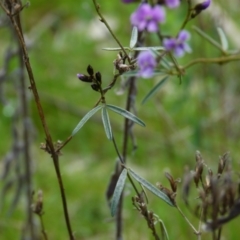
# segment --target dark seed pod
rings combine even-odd
[[[98,71],[95,75],[96,79],[99,84],[101,84],[102,80],[101,82],[101,73],[99,72]]]
[[[99,92],[99,85],[96,84],[92,84],[91,86],[93,90],[94,90],[98,92]]]
[[[94,75],[94,71],[91,65],[88,65],[87,70],[87,71],[90,76]]]

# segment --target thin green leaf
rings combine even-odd
[[[165,50],[165,48],[160,46],[153,46],[151,47],[138,47],[134,48],[133,46],[133,48],[127,47],[122,47],[126,50],[131,51],[145,51],[149,50],[156,51],[160,50],[163,51]],[[102,50],[111,51],[119,51],[123,49],[119,47],[114,47],[116,48],[102,48]]]
[[[169,70],[172,66],[172,64],[164,57],[163,57],[160,62],[161,66],[165,67],[164,68]]]
[[[118,51],[123,49],[119,47],[115,47],[117,48],[102,48],[102,50],[111,51]],[[125,49],[125,48],[124,47],[124,49]]]
[[[168,78],[168,76],[166,76],[156,84],[149,92],[142,101],[142,104],[145,104],[149,99],[150,98],[155,94],[166,81]]]
[[[204,38],[210,43],[217,48],[222,51],[223,50],[221,45],[211,37],[195,26],[193,26],[193,28],[198,34]]]
[[[121,173],[117,182],[113,195],[111,205],[111,215],[114,216],[115,216],[116,212],[120,197],[122,193],[124,186],[127,175],[128,170],[124,168]]]
[[[160,225],[161,231],[163,234],[163,235],[162,239],[165,239],[165,236],[167,240],[169,240],[169,236],[166,228],[164,222],[160,219],[158,219]]]
[[[97,106],[88,112],[81,120],[77,125],[72,132],[71,136],[74,136],[83,126],[95,113],[103,107],[103,105],[99,105]]]
[[[128,71],[123,73],[122,76],[129,77],[133,76],[137,76],[139,71],[135,70],[131,71]]]
[[[221,28],[218,27],[217,29],[221,42],[222,48],[225,52],[226,51],[228,50],[228,46],[229,46],[227,38],[224,32]]]
[[[106,135],[109,140],[112,140],[112,133],[111,126],[110,122],[109,117],[106,106],[105,105],[102,109],[102,119]]]
[[[165,48],[160,46],[152,46],[150,47],[140,47],[132,48],[132,50],[137,51],[144,51],[153,50],[151,51],[163,50],[161,51],[165,50]]]
[[[130,42],[130,48],[132,48],[136,45],[138,37],[138,31],[137,27],[134,26],[132,30],[132,32]]]
[[[149,202],[147,194],[144,187],[142,187],[144,186],[140,184],[142,191],[146,199],[146,200],[147,205]]]
[[[130,112],[122,108],[112,105],[106,104],[107,108],[123,116],[123,117],[127,118],[140,125],[144,127],[145,125],[145,123],[140,119]]]
[[[122,76],[127,77],[133,76],[137,76],[139,75],[139,71],[135,70],[131,71],[128,71],[122,74]],[[153,76],[157,76],[162,75],[160,76],[164,76],[168,73],[162,71],[161,69],[161,71],[157,70],[155,70],[152,75]]]
[[[129,172],[133,178],[141,184],[151,192],[160,198],[171,206],[175,207],[175,206],[166,194],[156,187],[150,183],[146,180],[141,177],[132,170],[129,167]]]

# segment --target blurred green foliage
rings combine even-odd
[[[129,146],[129,165],[153,183],[160,181],[165,185],[164,171],[170,171],[174,177],[182,177],[186,164],[193,168],[195,163],[194,155],[196,150],[200,150],[210,166],[216,171],[218,156],[229,150],[236,167],[238,163],[240,130],[239,103],[239,62],[223,65],[196,65],[187,70],[181,85],[176,77],[172,77],[153,98],[144,105],[140,104],[143,98],[158,81],[159,76],[152,80],[139,80],[136,104],[138,115],[146,124],[146,128],[134,126],[134,133],[137,139],[138,149],[134,154]],[[92,1],[65,1],[61,0],[46,2],[37,0],[32,2],[30,7],[24,10],[22,19],[27,38],[34,41],[30,51],[30,59],[49,128],[54,140],[65,140],[79,121],[95,104],[99,96],[90,86],[79,81],[76,76],[77,73],[86,73],[87,65],[91,64],[95,70],[102,72],[103,84],[107,85],[111,80],[116,53],[102,51],[102,47],[113,47],[117,46],[103,24],[99,22]],[[106,139],[101,120],[101,116],[98,112],[83,128],[64,149],[61,161],[61,168],[67,196],[73,228],[77,239],[114,239],[114,222],[104,196],[110,175],[114,168],[116,154],[111,143]],[[44,221],[49,239],[66,239],[67,235],[57,181],[50,156],[39,149],[40,143],[44,141],[44,136],[34,101],[30,100],[31,114],[36,131],[32,154],[34,163],[34,172],[33,177],[35,190],[42,189],[44,193]],[[136,6],[135,4],[124,5],[119,1],[99,1],[102,11],[116,35],[124,45],[128,45],[131,29],[129,25],[129,16]],[[197,57],[216,57],[221,54],[191,30],[191,25],[196,25],[218,40],[216,25],[209,14],[205,13],[189,23],[188,28],[192,33],[191,44],[193,53],[178,61],[183,65]],[[176,210],[169,207],[154,196],[150,196],[149,209],[154,211],[164,222],[169,232],[170,239],[194,239],[195,236]],[[24,196],[11,216],[7,215],[13,193],[9,192],[5,197],[0,219],[1,239],[19,239],[24,218]],[[132,207],[131,196],[135,193],[127,184],[124,212],[124,234],[126,239],[150,239],[150,234],[144,220]],[[5,114],[6,106],[0,105],[0,129],[2,138],[0,146],[0,159],[3,159],[11,144],[11,118]],[[186,13],[185,2],[181,9],[168,11],[167,23],[162,27],[166,34],[175,35]],[[110,114],[112,124],[117,143],[122,147],[123,119]],[[118,97],[113,90],[107,93],[107,103],[125,107],[126,93]],[[235,220],[222,232],[225,239],[238,239]],[[219,4],[235,22],[238,12],[231,4],[221,0]],[[7,83],[5,87],[10,106],[14,107],[17,103],[16,94],[12,89],[12,83]],[[0,57],[8,45],[7,41],[9,33],[5,29],[0,29]],[[156,45],[156,40],[153,34],[148,40],[149,44]],[[188,216],[197,227],[197,219],[187,211]],[[184,210],[179,191],[177,199]],[[234,35],[229,37],[231,47],[236,47],[231,39]],[[202,239],[210,239],[212,235],[206,234]],[[15,68],[17,63],[12,62],[10,67]],[[0,66],[3,64],[1,56]]]

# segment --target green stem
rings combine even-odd
[[[187,0],[188,7],[188,11],[185,19],[180,29],[180,30],[184,29],[187,23],[189,22],[192,10],[192,5],[191,0]]]
[[[224,56],[216,58],[198,58],[191,61],[189,63],[182,67],[182,69],[186,69],[192,66],[193,65],[201,63],[209,63],[222,64],[234,61],[239,61],[240,59],[240,54],[236,55],[226,56]]]
[[[39,214],[40,221],[41,227],[41,231],[44,238],[44,240],[48,240],[48,237],[45,230],[44,226],[43,217],[42,219],[42,214]]]
[[[184,214],[180,208],[179,208],[177,204],[176,207],[180,213],[189,225],[192,229],[196,235],[200,235],[202,233],[198,231],[195,229],[195,228]]]
[[[103,16],[100,11],[100,7],[96,2],[96,0],[93,0],[94,5],[97,12],[100,18],[100,21],[103,22],[112,36],[118,44],[126,56],[128,60],[129,63],[131,63],[131,60],[128,55],[124,48],[113,32],[109,25]]]

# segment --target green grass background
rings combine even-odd
[[[200,150],[209,166],[216,172],[218,156],[229,150],[235,169],[239,168],[239,138],[240,134],[239,121],[239,62],[219,66],[213,65],[197,65],[187,70],[181,85],[176,77],[172,77],[151,100],[141,106],[141,101],[151,88],[159,81],[159,77],[149,80],[139,79],[136,107],[140,118],[146,123],[146,128],[134,126],[134,133],[137,139],[138,149],[133,154],[129,145],[129,164],[134,170],[153,183],[159,182],[168,185],[163,173],[168,170],[175,178],[183,176],[185,165],[194,168],[195,162],[195,151]],[[65,140],[82,117],[94,106],[99,96],[91,90],[90,86],[79,81],[76,77],[76,73],[86,73],[86,68],[90,63],[96,71],[101,71],[103,78],[103,84],[107,85],[112,80],[113,62],[117,53],[102,51],[102,47],[113,47],[117,46],[103,24],[98,21],[98,17],[90,0],[83,1],[63,0],[47,2],[37,0],[32,2],[30,7],[24,10],[22,19],[25,31],[30,40],[36,39],[29,53],[39,93],[52,136],[54,140]],[[101,120],[101,116],[98,112],[72,140],[64,149],[61,159],[61,167],[69,208],[73,230],[77,239],[114,239],[115,226],[105,199],[105,191],[116,160],[116,155],[112,143],[106,139]],[[32,145],[34,190],[42,189],[44,194],[44,222],[49,239],[68,239],[56,176],[50,156],[38,148],[45,139],[34,102],[32,99],[30,105],[32,119],[35,127],[35,139]],[[149,209],[154,211],[165,223],[170,239],[196,239],[196,237],[177,211],[149,193]],[[136,8],[135,4],[124,5],[119,1],[107,1],[99,0],[102,12],[123,45],[128,45],[130,36],[129,15]],[[179,60],[179,64],[185,64],[195,57],[216,57],[221,54],[190,29],[195,24],[219,41],[216,28],[220,23],[214,24],[208,13],[203,13],[200,17],[190,22],[187,29],[193,34],[190,43],[194,53]],[[11,216],[7,215],[15,189],[13,188],[4,198],[3,206],[0,216],[0,225],[1,239],[19,239],[25,218],[25,201],[23,196]],[[153,239],[145,221],[133,207],[131,201],[134,191],[127,183],[124,206],[124,239]],[[2,139],[0,145],[0,159],[3,159],[11,145],[11,118],[5,115],[6,106],[0,105],[0,133]],[[167,21],[163,28],[164,33],[174,35],[179,28],[186,12],[186,7],[184,2],[180,9],[167,11]],[[121,117],[111,114],[110,117],[117,143],[122,147],[123,120]],[[126,99],[126,93],[120,96],[115,95],[118,85],[107,94],[107,102],[124,108]],[[238,239],[238,218],[223,230],[224,239]],[[10,107],[16,106],[17,100],[11,81],[5,85]],[[1,57],[8,44],[9,32],[0,28],[0,49]],[[234,22],[237,18],[237,12],[230,3],[219,1],[220,6],[227,10]],[[199,221],[186,209],[186,214],[196,227]],[[156,44],[156,38],[152,35],[147,39],[150,45]],[[185,208],[181,198],[180,188],[177,200],[182,209]],[[211,235],[206,232],[201,239],[211,239]],[[17,63],[13,61],[10,68],[15,69]],[[0,164],[0,171],[4,167]],[[194,205],[194,196],[191,201]],[[36,216],[36,224],[39,224]]]

